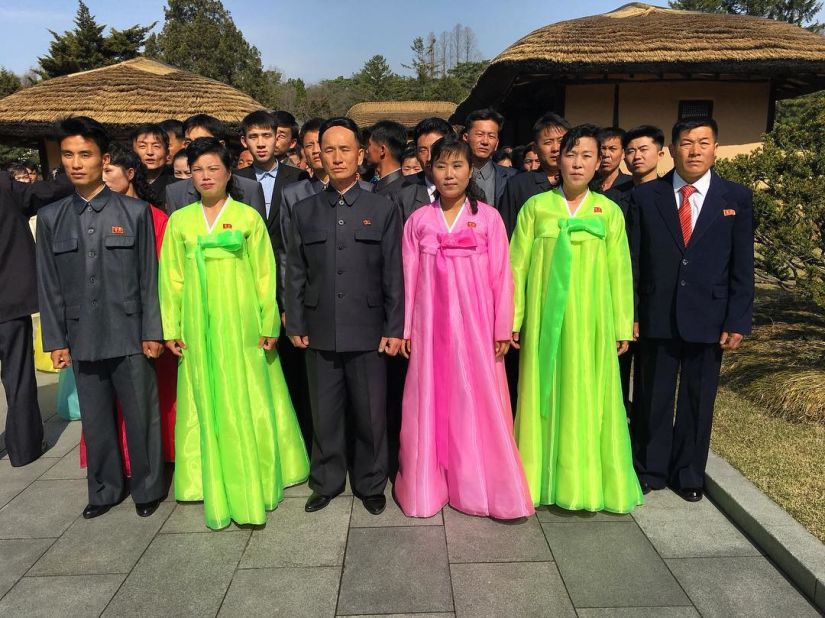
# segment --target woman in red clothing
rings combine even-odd
[[[151,205],[153,198],[151,188],[146,179],[146,169],[137,155],[130,149],[118,143],[112,143],[108,153],[111,161],[103,167],[103,180],[110,190],[149,202],[153,219],[157,254],[159,256],[168,217],[162,210]],[[164,459],[169,462],[174,461],[174,430],[176,413],[175,409],[177,374],[177,360],[172,354],[165,354],[155,360],[161,421],[161,430]],[[117,412],[119,421],[121,449],[125,471],[128,475],[130,470],[124,423],[119,406]],[[81,438],[80,453],[80,461],[83,468],[86,464],[85,442]]]

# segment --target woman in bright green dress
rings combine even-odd
[[[597,126],[583,125],[568,132],[561,144],[560,166],[562,186],[529,199],[521,209],[510,248],[515,290],[514,343],[521,347],[515,434],[534,504],[554,504],[566,509],[626,513],[644,501],[634,469],[619,374],[618,355],[624,353],[633,337],[633,301],[631,264],[623,214],[614,202],[587,189],[601,160]]]
[[[233,521],[239,524],[264,524],[267,511],[275,508],[282,499],[284,487],[302,482],[308,477],[308,459],[275,347],[280,324],[276,296],[276,268],[270,240],[262,216],[251,207],[233,200],[229,153],[223,144],[210,137],[195,140],[187,149],[194,184],[202,199],[173,213],[169,220],[160,257],[160,293],[164,335],[169,349],[180,358],[178,373],[178,403],[175,437],[176,448],[175,495],[179,501],[203,501],[207,527],[219,530]]]

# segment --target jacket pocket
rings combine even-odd
[[[382,239],[382,231],[379,229],[360,229],[355,231],[355,239],[359,241],[368,242],[380,242]]]
[[[52,249],[54,254],[58,254],[72,251],[76,251],[78,248],[78,238],[67,238],[65,239],[55,240],[52,244]]]
[[[78,320],[80,317],[81,309],[80,305],[65,306],[65,318],[69,320]]]
[[[306,245],[324,242],[327,240],[327,230],[317,229],[310,229],[302,232],[302,243]]]
[[[383,305],[383,299],[382,295],[374,292],[372,292],[367,294],[367,303],[370,308],[380,307]]]
[[[312,308],[317,307],[319,300],[319,293],[318,289],[314,288],[309,288],[305,290],[303,304],[306,307]]]
[[[715,285],[712,289],[712,299],[723,299],[729,297],[729,291],[727,285]]]
[[[104,239],[104,246],[107,248],[124,248],[133,247],[135,242],[135,236],[117,235],[107,235]]]

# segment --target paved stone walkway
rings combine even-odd
[[[461,514],[449,508],[430,520],[408,520],[391,500],[382,516],[370,516],[350,494],[339,496],[323,511],[310,515],[303,512],[307,487],[290,488],[287,498],[260,529],[231,527],[219,533],[206,530],[200,504],[176,504],[171,496],[150,519],[137,518],[130,499],[100,519],[85,521],[79,515],[86,502],[84,474],[78,465],[79,423],[66,423],[53,416],[56,388],[54,376],[41,376],[41,403],[52,448],[43,458],[24,468],[12,468],[5,457],[0,460],[0,616],[264,616],[315,617],[386,615],[519,617],[524,616],[636,617],[743,616],[817,616],[817,612],[785,578],[709,500],[688,504],[666,490],[648,495],[648,503],[629,516],[575,514],[554,509],[542,510],[524,523],[508,525]]]

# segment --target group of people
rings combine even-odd
[[[405,515],[430,518],[447,504],[469,514],[511,520],[531,515],[537,505],[627,514],[650,492],[670,487],[687,501],[701,500],[721,356],[750,332],[753,300],[753,237],[751,192],[714,173],[718,128],[711,118],[681,120],[671,129],[672,172],[658,176],[666,140],[661,129],[645,125],[630,130],[571,124],[553,112],[537,119],[530,149],[539,167],[522,171],[495,163],[504,119],[489,108],[470,113],[461,132],[440,118],[425,118],[411,133],[393,121],[381,121],[364,132],[349,118],[309,119],[300,128],[288,112],[254,111],[241,122],[240,141],[252,164],[237,169],[221,122],[204,114],[136,129],[128,146],[111,141],[103,126],[88,117],[68,117],[57,126],[64,175],[26,185],[0,178],[0,252],[7,252],[0,278],[14,293],[0,301],[0,353],[9,408],[5,440],[12,465],[25,465],[43,454],[44,444],[31,359],[31,314],[40,308],[43,349],[75,378],[83,429],[89,496],[84,518],[100,516],[131,493],[139,516],[151,516],[166,493],[164,460],[174,462],[175,499],[203,502],[207,527],[264,523],[289,486],[310,480],[306,512],[319,511],[344,490],[348,472],[354,493],[372,515],[384,511],[386,483]],[[23,226],[36,213],[37,243]]]

